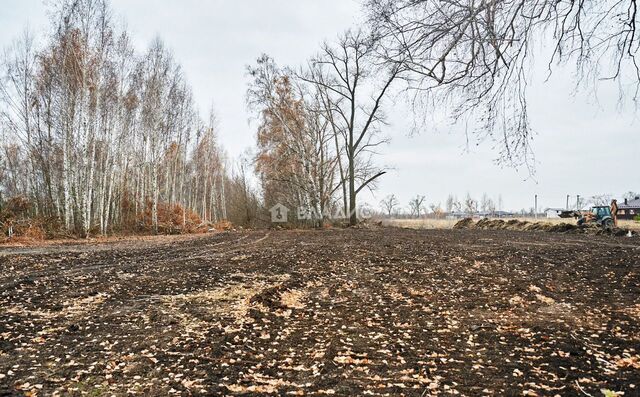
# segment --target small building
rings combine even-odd
[[[495,212],[494,216],[497,218],[510,218],[515,216],[515,214],[511,212],[503,211],[495,211]]]
[[[471,218],[475,215],[474,214],[470,214],[466,212],[458,211],[452,211],[445,217],[448,219],[456,219]]]
[[[564,210],[565,209],[553,208],[548,208],[545,210],[546,218],[550,219],[554,219],[561,218],[560,216]]]
[[[632,220],[636,218],[640,213],[640,197],[635,197],[633,200],[625,199],[623,203],[618,203],[617,219]]]

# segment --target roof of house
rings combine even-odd
[[[624,201],[618,203],[618,207],[619,209],[632,208],[640,208],[640,198],[638,198],[631,200],[627,200],[627,202],[625,205]]]

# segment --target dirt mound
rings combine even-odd
[[[367,219],[363,219],[362,221],[358,222],[355,226],[351,226],[350,228],[357,229],[378,229],[382,227],[383,225],[382,221]]]
[[[579,226],[574,224],[566,223],[532,222],[513,219],[507,221],[500,219],[492,219],[484,218],[475,222],[470,218],[465,218],[456,223],[453,228],[458,229],[504,230],[519,231],[539,231],[557,233],[567,233],[597,235],[608,235],[620,237],[630,235],[637,236],[637,233],[626,229],[617,228],[609,229],[605,229],[597,225],[592,224]]]
[[[473,220],[470,218],[464,218],[456,223],[453,227],[453,229],[468,229],[473,227],[474,225]]]

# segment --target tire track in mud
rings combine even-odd
[[[241,243],[234,246],[226,246],[221,250],[211,249],[198,252],[198,255],[191,255],[182,259],[185,260],[195,260],[208,259],[218,257],[223,257],[225,254],[237,252],[244,248],[258,244],[265,240],[270,236],[270,232],[264,231],[263,232],[253,232],[250,234],[245,235],[234,241],[231,243]],[[249,239],[249,237],[260,236],[261,233],[264,234],[254,240],[243,243],[243,241]],[[215,245],[220,245],[224,243],[214,244]]]
[[[178,245],[160,241],[151,243],[151,247],[134,242],[133,244],[116,242],[95,246],[78,245],[74,246],[49,247],[25,250],[19,249],[14,251],[10,249],[2,253],[0,257],[0,269],[4,268],[2,262],[7,262],[11,256],[30,256],[36,263],[40,257],[55,256],[48,261],[53,261],[57,264],[42,270],[21,271],[21,269],[13,269],[12,272],[4,271],[0,277],[0,289],[7,288],[24,283],[33,283],[36,279],[56,277],[61,273],[68,277],[118,267],[136,267],[139,262],[151,262],[157,265],[169,263],[177,259],[184,260],[193,260],[217,257],[221,257],[230,251],[240,249],[245,246],[258,243],[264,240],[269,236],[268,232],[255,232],[255,234],[243,234],[233,240],[217,241],[218,237],[231,237],[234,233],[222,233],[206,237],[198,237],[192,240],[187,240]],[[117,257],[109,257],[109,252],[119,250],[125,254]],[[239,244],[257,234],[257,239],[244,244]],[[188,256],[194,249],[198,249],[198,255]],[[170,258],[165,257],[168,249],[173,250]],[[87,265],[87,263],[97,261],[103,262],[97,264]],[[214,248],[222,245],[222,249]],[[114,259],[119,262],[114,263]]]
[[[239,232],[180,244],[148,244],[139,248],[123,247],[99,254],[71,255],[65,269],[25,286],[0,287],[0,300],[12,313],[0,313],[0,373],[14,372],[4,380],[10,393],[25,382],[42,384],[42,394],[72,394],[71,389],[92,390],[95,385],[106,385],[105,394],[182,395],[302,394],[315,395],[400,395],[423,396],[456,392],[463,395],[577,394],[575,379],[593,396],[603,387],[633,395],[630,385],[640,383],[633,359],[637,356],[640,282],[637,254],[632,248],[603,246],[606,237],[582,243],[568,237],[554,236],[558,244],[537,233],[506,233],[483,231],[412,231],[383,229],[379,230],[270,231]],[[31,273],[41,261],[61,259],[60,254],[11,256],[11,266]]]

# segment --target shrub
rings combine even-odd
[[[39,224],[35,223],[30,223],[26,229],[22,232],[22,236],[29,239],[38,240],[43,240],[46,238],[46,234],[44,230]]]
[[[202,224],[200,217],[194,212],[188,209],[184,209],[179,204],[171,205],[164,203],[158,203],[158,233],[163,234],[172,234],[193,233],[198,231],[198,227]],[[136,231],[140,231],[149,232],[153,231],[152,205],[152,201],[147,201],[144,213],[139,216]]]
[[[11,218],[0,222],[0,236],[9,237],[9,233],[12,237],[19,238],[24,238],[30,240],[40,240],[51,239],[59,237],[68,237],[68,234],[64,233],[61,223],[57,217],[37,217],[33,218],[25,218],[19,219]]]
[[[640,223],[640,214],[639,214],[635,217],[635,221]]]
[[[30,202],[25,197],[18,196],[10,199],[2,205],[0,212],[0,222],[5,222],[11,220],[26,218],[31,207]]]
[[[30,223],[26,221],[28,217],[28,213],[31,207],[28,199],[18,196],[19,197],[14,197],[5,202],[3,202],[0,211],[0,232],[10,238],[22,236],[30,225]]]
[[[230,230],[234,227],[232,223],[227,220],[223,220],[218,222],[213,225],[213,228],[217,230]]]

